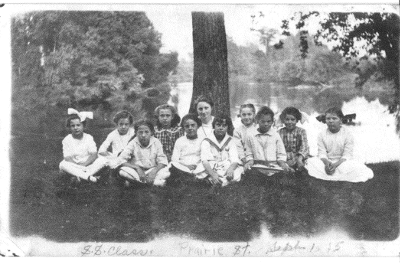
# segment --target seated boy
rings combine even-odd
[[[149,121],[145,120],[141,120],[134,125],[136,136],[126,147],[121,154],[120,157],[126,161],[121,167],[119,172],[120,176],[126,180],[124,185],[129,186],[129,182],[138,182],[157,185],[162,187],[165,183],[165,179],[170,175],[167,167],[168,163],[166,155],[164,154],[161,142],[153,136],[154,132],[154,125]]]
[[[278,133],[271,128],[274,121],[274,112],[268,107],[264,106],[256,113],[256,120],[258,124],[258,129],[247,136],[245,143],[246,159],[245,170],[251,170],[254,165],[256,171],[269,176],[279,171],[283,171],[284,173],[293,172],[294,170],[287,165],[286,161],[287,157],[284,145],[281,138]]]

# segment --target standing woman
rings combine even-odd
[[[195,101],[195,108],[199,117],[201,121],[201,125],[198,129],[198,136],[200,139],[209,138],[211,134],[212,136],[213,130],[212,124],[215,117],[211,115],[214,104],[212,100],[209,98],[205,96],[199,96]]]
[[[373,174],[372,170],[363,164],[363,163],[352,160],[353,156],[354,140],[353,136],[346,128],[342,126],[342,121],[344,116],[342,112],[339,108],[334,107],[327,110],[325,114],[327,129],[321,132],[318,137],[318,157],[309,158],[307,166],[310,176],[324,180],[337,181],[364,182],[372,178]]]

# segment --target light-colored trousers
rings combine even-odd
[[[88,180],[89,176],[93,176],[103,168],[106,166],[107,162],[108,161],[104,158],[97,158],[93,163],[88,166],[84,166],[76,164],[77,163],[68,162],[64,160],[59,164],[59,168],[61,172],[62,171],[85,180]]]
[[[119,173],[122,177],[135,181],[142,183],[143,183],[140,179],[140,177],[136,170],[130,167],[129,167],[123,166],[125,167],[121,167]],[[157,186],[164,186],[167,178],[170,176],[169,167],[170,166],[166,166],[158,171],[154,180],[153,184]],[[147,174],[152,170],[155,168],[151,168],[144,172]]]
[[[325,171],[325,166],[321,159],[317,157],[314,157],[307,160],[306,167],[310,176],[323,180],[336,181],[360,182],[364,182],[372,178],[373,178],[373,171],[364,164],[360,162],[353,160],[347,160],[337,167],[333,175],[327,175]]]

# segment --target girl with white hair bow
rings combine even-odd
[[[86,118],[93,119],[93,112],[79,112],[71,108],[67,110],[69,115],[66,125],[71,133],[62,140],[64,160],[59,165],[60,170],[76,177],[78,180],[83,179],[92,182],[97,182],[98,178],[94,176],[106,165],[106,158],[97,158],[97,148],[92,136],[83,132],[86,124]]]

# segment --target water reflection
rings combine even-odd
[[[356,145],[354,151],[355,158],[368,163],[372,163],[396,160],[400,160],[400,142],[399,137],[395,130],[395,117],[387,111],[387,106],[381,104],[378,99],[368,102],[365,98],[356,96],[357,90],[338,90],[333,88],[327,89],[310,86],[302,86],[299,88],[288,87],[287,85],[276,83],[263,83],[253,82],[249,83],[237,81],[230,83],[231,115],[234,119],[234,125],[240,125],[240,119],[236,118],[240,104],[251,103],[255,104],[257,108],[264,105],[268,106],[278,114],[287,106],[293,106],[310,115],[309,121],[300,126],[306,129],[308,134],[311,154],[316,156],[317,152],[316,137],[321,130],[325,129],[325,125],[317,121],[315,117],[324,112],[327,108],[335,106],[341,107],[345,114],[357,113],[355,121],[357,125],[348,127],[352,132],[355,138]],[[178,111],[181,116],[185,115],[189,109],[192,92],[192,83],[180,83],[174,91],[178,97]]]

